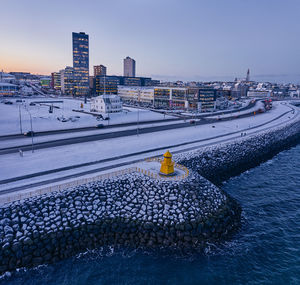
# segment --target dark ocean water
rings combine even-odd
[[[210,245],[206,248],[205,253],[181,254],[172,254],[160,251],[150,252],[139,250],[105,248],[54,264],[12,274],[10,278],[1,279],[4,284],[122,284],[300,284],[300,156],[300,144],[298,146],[289,150],[282,152],[271,160],[230,180],[223,185],[223,189],[229,193],[241,203],[243,210],[243,221],[241,230],[231,240],[219,245]]]

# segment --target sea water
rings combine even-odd
[[[171,253],[166,250],[157,250],[153,251],[108,247],[86,252],[72,258],[54,264],[12,273],[12,277],[2,277],[0,283],[7,284],[63,284],[67,285],[84,284],[226,284],[300,284],[300,155],[300,144],[298,146],[279,154],[271,160],[261,165],[227,181],[221,187],[239,201],[243,209],[241,229],[232,239],[221,244],[208,244],[204,252]]]

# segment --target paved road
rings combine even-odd
[[[41,149],[66,145],[86,142],[93,141],[97,141],[105,139],[116,138],[127,136],[136,135],[138,130],[138,134],[143,134],[161,131],[190,127],[197,125],[201,125],[215,123],[220,121],[217,119],[211,119],[203,119],[197,120],[194,124],[190,124],[190,122],[184,123],[173,124],[158,126],[135,129],[113,132],[107,133],[76,137],[68,138],[37,143],[34,144],[34,149]],[[28,138],[28,144],[18,146],[3,148],[0,149],[0,155],[15,153],[22,149],[22,151],[28,151],[32,149],[30,138]],[[242,118],[246,117],[253,116],[252,111],[251,113],[235,116],[237,118]],[[222,121],[227,121],[233,119],[233,117],[223,118]]]
[[[189,151],[195,149],[202,147],[213,145],[232,140],[232,137],[229,138],[227,137],[235,134],[239,134],[233,138],[239,137],[240,133],[261,127],[266,125],[279,119],[287,114],[291,112],[295,112],[295,109],[288,107],[292,110],[284,113],[268,121],[254,127],[247,128],[243,130],[236,131],[229,133],[212,137],[208,139],[201,139],[189,142],[177,144],[156,148],[150,149],[143,151],[138,152],[114,157],[102,160],[95,161],[71,166],[59,168],[23,176],[13,178],[0,181],[0,184],[5,184],[18,181],[37,177],[41,176],[79,168],[87,166],[96,165],[100,165],[107,162],[136,156],[137,155],[151,153],[162,150],[169,149],[201,142],[210,141],[218,138],[222,138],[216,142],[209,142],[200,146],[194,146],[183,149],[177,151],[173,151],[173,153],[177,153]],[[119,163],[103,167],[99,167],[91,170],[65,176],[44,181],[32,183],[28,185],[25,185],[4,190],[1,191],[0,194],[5,194],[34,187],[40,186],[65,180],[106,170],[128,165],[138,162],[143,161],[140,159],[134,159],[136,160],[127,161],[123,163]],[[267,126],[264,130],[270,129]]]
[[[68,133],[81,132],[94,130],[98,130],[97,129],[94,125],[90,127],[72,128],[68,129],[54,130],[47,131],[35,132],[35,136],[39,136],[52,135]],[[205,118],[218,115],[231,113],[231,114],[250,109],[256,105],[257,101],[253,101],[255,102],[251,102],[246,106],[237,110],[233,110],[225,111],[215,112],[211,114],[199,115],[195,116],[196,119]],[[189,116],[180,116],[182,117],[157,120],[140,121],[140,124],[144,124],[142,125],[149,124],[160,123],[176,121],[186,119],[191,119],[191,117]],[[122,127],[133,126],[137,125],[137,122],[131,122],[129,123],[124,123],[120,124],[108,125],[104,126],[103,129],[109,129]],[[11,134],[13,135],[8,135],[0,136],[0,141],[3,140],[15,139],[24,138],[24,134]],[[104,123],[105,125],[105,121],[100,121],[99,124]],[[168,114],[171,115],[173,114]]]

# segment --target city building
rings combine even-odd
[[[60,72],[55,72],[51,73],[51,88],[52,88],[56,90],[61,90],[61,76]]]
[[[63,94],[73,96],[75,92],[74,91],[74,69],[71,67],[66,67],[66,68],[60,71],[61,79],[61,90]]]
[[[18,89],[17,85],[9,83],[4,82],[0,82],[0,95],[3,96],[10,96],[15,95]]]
[[[123,85],[128,86],[141,86],[145,85],[143,83],[143,79],[140,77],[124,77],[123,80]]]
[[[119,85],[118,88],[118,94],[124,103],[125,102],[130,102],[128,103],[136,102],[153,104],[154,98],[154,87],[131,86],[123,86]]]
[[[122,110],[122,102],[119,96],[115,95],[100,95],[102,96],[98,96],[91,99],[91,111],[93,112],[110,113],[121,112]]]
[[[269,97],[273,96],[273,94],[271,90],[250,90],[247,92],[247,96],[250,97],[258,97],[262,98]]]
[[[154,105],[156,108],[177,109],[183,109],[188,108],[188,102],[186,98],[186,96],[187,88],[177,87],[154,87]]]
[[[72,32],[73,50],[73,59],[74,77],[73,81],[74,85],[74,96],[87,96],[89,93],[89,36],[83,32],[77,33]]]
[[[146,103],[151,105],[156,108],[171,109],[186,109],[197,110],[203,112],[211,111],[215,109],[216,95],[216,90],[212,88],[186,87],[166,87],[158,86],[154,87],[140,86],[122,86],[118,85],[118,95],[121,97],[123,102],[134,103]]]
[[[44,87],[49,88],[51,85],[51,78],[49,77],[43,77],[41,78],[40,79],[40,83],[41,87]]]
[[[34,75],[28,72],[10,72],[11,75],[16,76],[14,77],[18,80],[39,80],[39,76],[38,75]]]
[[[108,74],[107,73],[107,68],[103,65],[96,65],[98,66],[94,66],[94,77],[104,75]]]
[[[236,82],[231,90],[231,96],[237,98],[246,97],[247,95],[247,91],[248,93],[249,86],[242,82],[237,82],[237,84]]]
[[[95,81],[96,94],[101,95],[105,93],[106,94],[117,94],[118,92],[118,85],[122,84],[122,77],[118,76],[96,76]]]
[[[2,71],[1,73],[0,71],[0,82],[5,83],[9,83],[13,84],[16,83],[16,77],[14,75],[7,73],[6,73]]]
[[[124,77],[135,77],[136,71],[136,64],[135,60],[127,56],[123,61],[124,63]]]
[[[211,88],[201,88],[199,89],[198,98],[198,111],[201,112],[207,112],[212,111],[215,109],[216,95],[216,90]]]
[[[135,77],[113,76],[96,76],[94,80],[95,92],[95,93],[99,95],[103,94],[105,89],[107,94],[118,94],[118,85],[131,86],[153,86],[158,83],[159,85],[160,80],[152,80],[151,78],[145,77]]]

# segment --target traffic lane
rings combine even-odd
[[[93,141],[120,137],[140,134],[144,134],[154,132],[176,129],[176,128],[191,127],[197,125],[201,125],[215,123],[221,121],[217,119],[201,119],[199,120],[190,120],[194,122],[192,124],[189,122],[170,125],[157,126],[153,127],[145,128],[140,128],[129,130],[115,132],[95,135],[86,136],[82,137],[76,137],[51,141],[47,142],[41,142],[34,145],[34,149],[42,149],[51,147],[64,146],[64,145],[80,143]],[[32,149],[32,144],[23,145],[15,147],[5,148],[0,149],[0,155],[13,153],[17,152],[21,149],[23,151],[27,151]],[[252,111],[250,114],[246,114],[238,116],[235,116],[235,118],[242,118],[246,117],[253,116]],[[234,117],[230,117],[222,119],[222,121],[226,121],[234,119]]]
[[[34,136],[39,136],[52,135],[68,133],[79,132],[95,130],[99,129],[95,126],[76,128],[69,129],[55,130],[36,132],[34,132]],[[103,126],[101,129],[106,129],[131,126],[137,125],[137,122],[132,122],[121,124],[117,124],[109,125],[109,123],[106,124],[108,125],[104,125],[104,123],[109,122],[105,120],[103,121],[99,121],[98,125],[99,124],[103,124]],[[152,120],[148,121],[140,121],[139,123],[144,125],[145,124],[150,124],[168,122],[183,120],[180,118],[173,118],[171,119]],[[3,140],[16,139],[20,138],[24,138],[24,134],[14,134],[12,135],[8,135],[0,136],[0,141]]]

